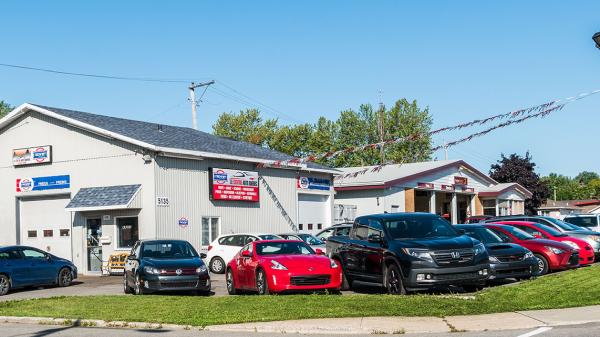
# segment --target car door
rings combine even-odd
[[[21,251],[22,256],[28,270],[28,274],[27,276],[30,280],[30,284],[34,285],[39,284],[41,285],[55,282],[58,276],[58,270],[56,270],[56,266],[52,263],[52,260],[48,254],[39,250],[32,248],[23,248]]]
[[[244,245],[244,240],[245,242],[246,235],[233,235],[229,241],[223,247],[222,258],[226,264],[230,262],[234,257],[241,249]]]
[[[361,279],[364,273],[364,267],[366,256],[366,247],[365,245],[367,241],[368,231],[368,223],[366,219],[361,219],[361,222],[357,223],[350,233],[349,239],[340,254],[344,264],[345,271],[354,278]]]
[[[245,289],[249,289],[251,286],[250,282],[251,278],[249,267],[250,267],[251,263],[250,264],[251,257],[242,256],[242,252],[247,250],[251,252],[253,251],[253,244],[250,242],[241,248],[239,253],[236,258],[236,261],[238,273],[238,279],[240,286],[240,288]]]
[[[0,252],[0,272],[8,274],[12,282],[12,287],[20,287],[28,285],[30,281],[28,278],[29,271],[29,267],[24,261],[19,251],[15,249],[11,249]]]
[[[363,259],[361,269],[362,278],[374,282],[379,282],[383,280],[383,262],[385,247],[385,241],[382,224],[378,220],[368,219],[367,238],[362,247],[362,255]]]

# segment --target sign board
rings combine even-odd
[[[182,228],[186,228],[189,224],[189,220],[185,217],[181,217],[178,221],[178,225]]]
[[[418,182],[417,185],[418,188],[427,189],[434,189],[434,185],[435,184],[431,183]]]
[[[16,192],[22,192],[39,191],[59,189],[65,189],[70,188],[70,175],[61,175],[59,176],[52,176],[29,178],[16,178]]]
[[[466,177],[455,176],[454,179],[454,184],[457,185],[468,185],[468,178]]]
[[[447,190],[451,191],[455,190],[454,186],[450,185],[443,185],[445,184],[441,185],[441,189],[443,190]]]
[[[49,163],[52,161],[52,146],[38,146],[34,147],[18,149],[13,150],[12,156],[13,160],[13,166],[18,166],[38,164]]]
[[[301,189],[314,190],[318,190],[329,191],[331,188],[331,181],[327,179],[307,177],[297,177],[297,188]]]
[[[238,170],[215,168],[211,168],[209,171],[210,200],[242,201],[255,202],[259,202],[259,179],[258,172]]]
[[[165,207],[166,207],[170,206],[170,202],[168,197],[157,197],[156,200],[156,206]]]

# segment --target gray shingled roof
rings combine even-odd
[[[161,147],[229,155],[267,160],[288,160],[294,158],[286,154],[249,143],[217,136],[190,128],[165,125],[161,125],[159,130],[159,124],[100,115],[84,112],[51,107],[34,104],[34,105],[72,119],[109,131],[143,142],[156,146]],[[313,163],[308,163],[308,168],[323,169],[332,169],[327,167]]]
[[[66,207],[66,209],[81,208],[106,207],[113,206],[127,206],[141,186],[139,183],[135,185],[125,185],[115,186],[99,187],[81,188],[78,192]]]

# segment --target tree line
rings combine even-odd
[[[584,171],[573,177],[571,177],[555,173],[551,173],[547,176],[542,178],[542,181],[550,188],[550,198],[558,200],[571,200],[594,199],[600,199],[600,176],[597,172]]]

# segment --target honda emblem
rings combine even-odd
[[[453,259],[459,259],[460,257],[460,253],[456,251],[452,252],[450,253],[452,254],[450,254]]]
[[[180,269],[178,269],[174,272],[178,275],[181,275],[182,274],[182,270]]]

